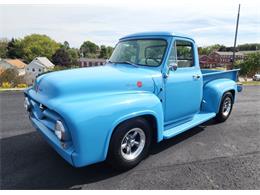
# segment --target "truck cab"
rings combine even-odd
[[[242,88],[236,84],[238,70],[222,71],[200,69],[197,47],[195,41],[187,36],[166,32],[148,32],[129,35],[120,39],[106,65],[102,67],[85,68],[48,73],[37,78],[34,86],[25,91],[25,105],[33,125],[62,157],[75,167],[80,167],[102,161],[107,159],[115,168],[124,170],[134,167],[149,154],[150,145],[175,136],[214,117],[218,122],[223,122],[229,117],[237,94]]]

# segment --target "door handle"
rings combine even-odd
[[[194,80],[195,79],[199,79],[200,77],[200,75],[198,73],[197,75],[193,75]]]

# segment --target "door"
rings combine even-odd
[[[174,64],[178,66],[176,70],[170,70],[167,78],[165,78],[165,124],[168,125],[168,124],[186,122],[187,120],[191,120],[194,115],[199,112],[202,98],[202,76],[199,65],[198,61],[195,57],[195,48],[194,43],[188,40],[184,39],[178,39],[174,41],[174,42],[168,61],[167,65],[170,66]]]

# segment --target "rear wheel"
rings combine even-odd
[[[222,100],[220,106],[219,111],[216,116],[217,121],[221,122],[225,122],[223,121],[227,120],[231,113],[233,105],[233,96],[231,92],[227,92],[223,95]]]
[[[136,119],[131,119],[119,125],[115,130],[112,136],[110,143],[108,159],[110,164],[117,170],[126,170],[134,167],[146,157],[149,151],[151,140],[151,130],[149,125],[145,119],[139,118],[134,118]]]

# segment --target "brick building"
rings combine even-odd
[[[102,59],[90,58],[81,58],[80,57],[79,62],[80,67],[86,67],[99,66],[104,65],[106,63],[106,59]]]
[[[207,55],[201,55],[199,59],[200,63],[200,66],[203,68],[208,68],[223,67],[232,63],[233,53],[234,52],[226,52],[218,51],[214,51],[207,56]],[[243,60],[246,54],[257,52],[259,52],[259,50],[255,51],[240,51],[235,53],[235,60]]]

